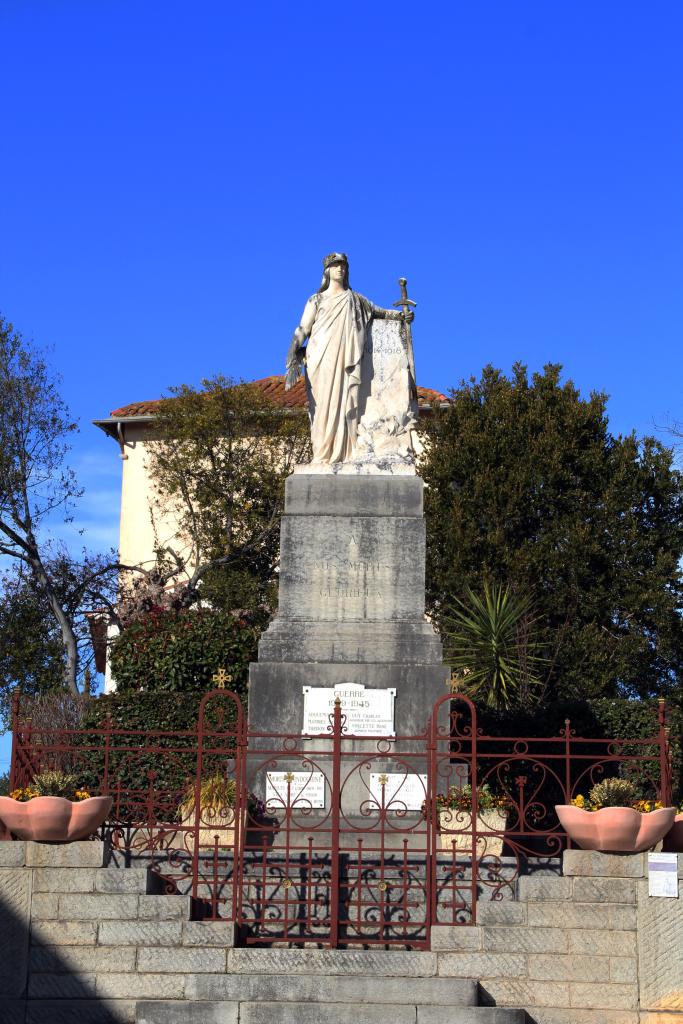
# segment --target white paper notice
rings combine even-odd
[[[384,806],[389,812],[400,813],[407,811],[419,811],[427,795],[427,775],[412,773],[370,773],[370,789],[372,797],[378,807]],[[382,799],[382,789],[384,789],[384,794]]]
[[[649,897],[661,897],[678,898],[678,866],[676,853],[648,853],[648,869]]]
[[[325,808],[325,778],[323,772],[294,772],[272,771],[267,773],[266,780],[266,805],[273,807],[286,807],[303,809],[308,808]]]

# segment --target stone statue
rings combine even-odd
[[[342,253],[332,253],[323,259],[324,274],[320,288],[307,302],[299,325],[293,335],[287,359],[286,389],[292,388],[305,366],[311,424],[313,463],[330,464],[351,462],[356,451],[360,416],[359,401],[362,373],[362,365],[368,329],[373,319],[396,320],[408,326],[415,316],[406,301],[402,311],[385,309],[376,306],[363,296],[350,289],[347,256]],[[407,333],[407,365],[413,378],[409,383],[413,393],[415,386],[410,339]]]

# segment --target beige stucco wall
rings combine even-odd
[[[149,431],[142,426],[127,426],[125,433],[126,444],[124,448],[121,495],[119,557],[123,564],[137,566],[153,566],[155,559],[155,549],[168,544],[176,549],[181,546],[177,521],[172,509],[161,509],[156,500],[148,463],[148,445]]]
[[[122,565],[152,568],[155,563],[155,549],[168,545],[181,555],[188,550],[179,531],[177,517],[170,507],[162,508],[156,498],[149,467],[148,451],[149,429],[142,425],[129,424],[125,428],[125,444],[123,450],[120,512],[119,523],[119,558]],[[103,692],[112,692],[117,688],[107,659]],[[112,640],[119,630],[114,626],[110,626],[107,637]]]

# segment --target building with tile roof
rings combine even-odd
[[[121,424],[124,428],[133,422],[152,422],[160,404],[168,399],[160,398],[146,401],[133,402],[112,411],[109,418],[92,421],[120,443],[121,435],[117,425]],[[290,391],[285,390],[283,374],[264,378],[250,383],[262,390],[263,394],[284,410],[295,410],[305,412],[307,408],[307,399],[304,379],[300,379]],[[420,413],[428,413],[436,406],[447,402],[446,396],[434,389],[418,386],[418,406]]]

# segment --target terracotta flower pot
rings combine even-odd
[[[630,807],[606,807],[596,811],[588,811],[572,805],[556,805],[556,811],[561,824],[571,839],[584,849],[606,852],[643,852],[655,846],[671,828],[676,812],[675,808],[662,808],[645,814]]]
[[[9,797],[0,797],[0,819],[9,831],[22,840],[67,842],[85,839],[99,828],[109,814],[113,801],[112,797],[104,796],[93,797],[80,801],[71,801],[63,797],[41,796],[25,802],[17,801]]]
[[[472,816],[468,810],[448,809],[440,812],[440,843],[442,851],[451,852],[454,844],[456,850],[472,850]],[[478,837],[476,853],[477,859],[485,855],[501,856],[507,819],[507,811],[496,808],[479,810],[477,829],[486,832],[496,832],[500,834]]]
[[[680,813],[675,816],[674,822],[669,832],[665,835],[663,845],[663,850],[667,852],[683,852],[683,813]]]

